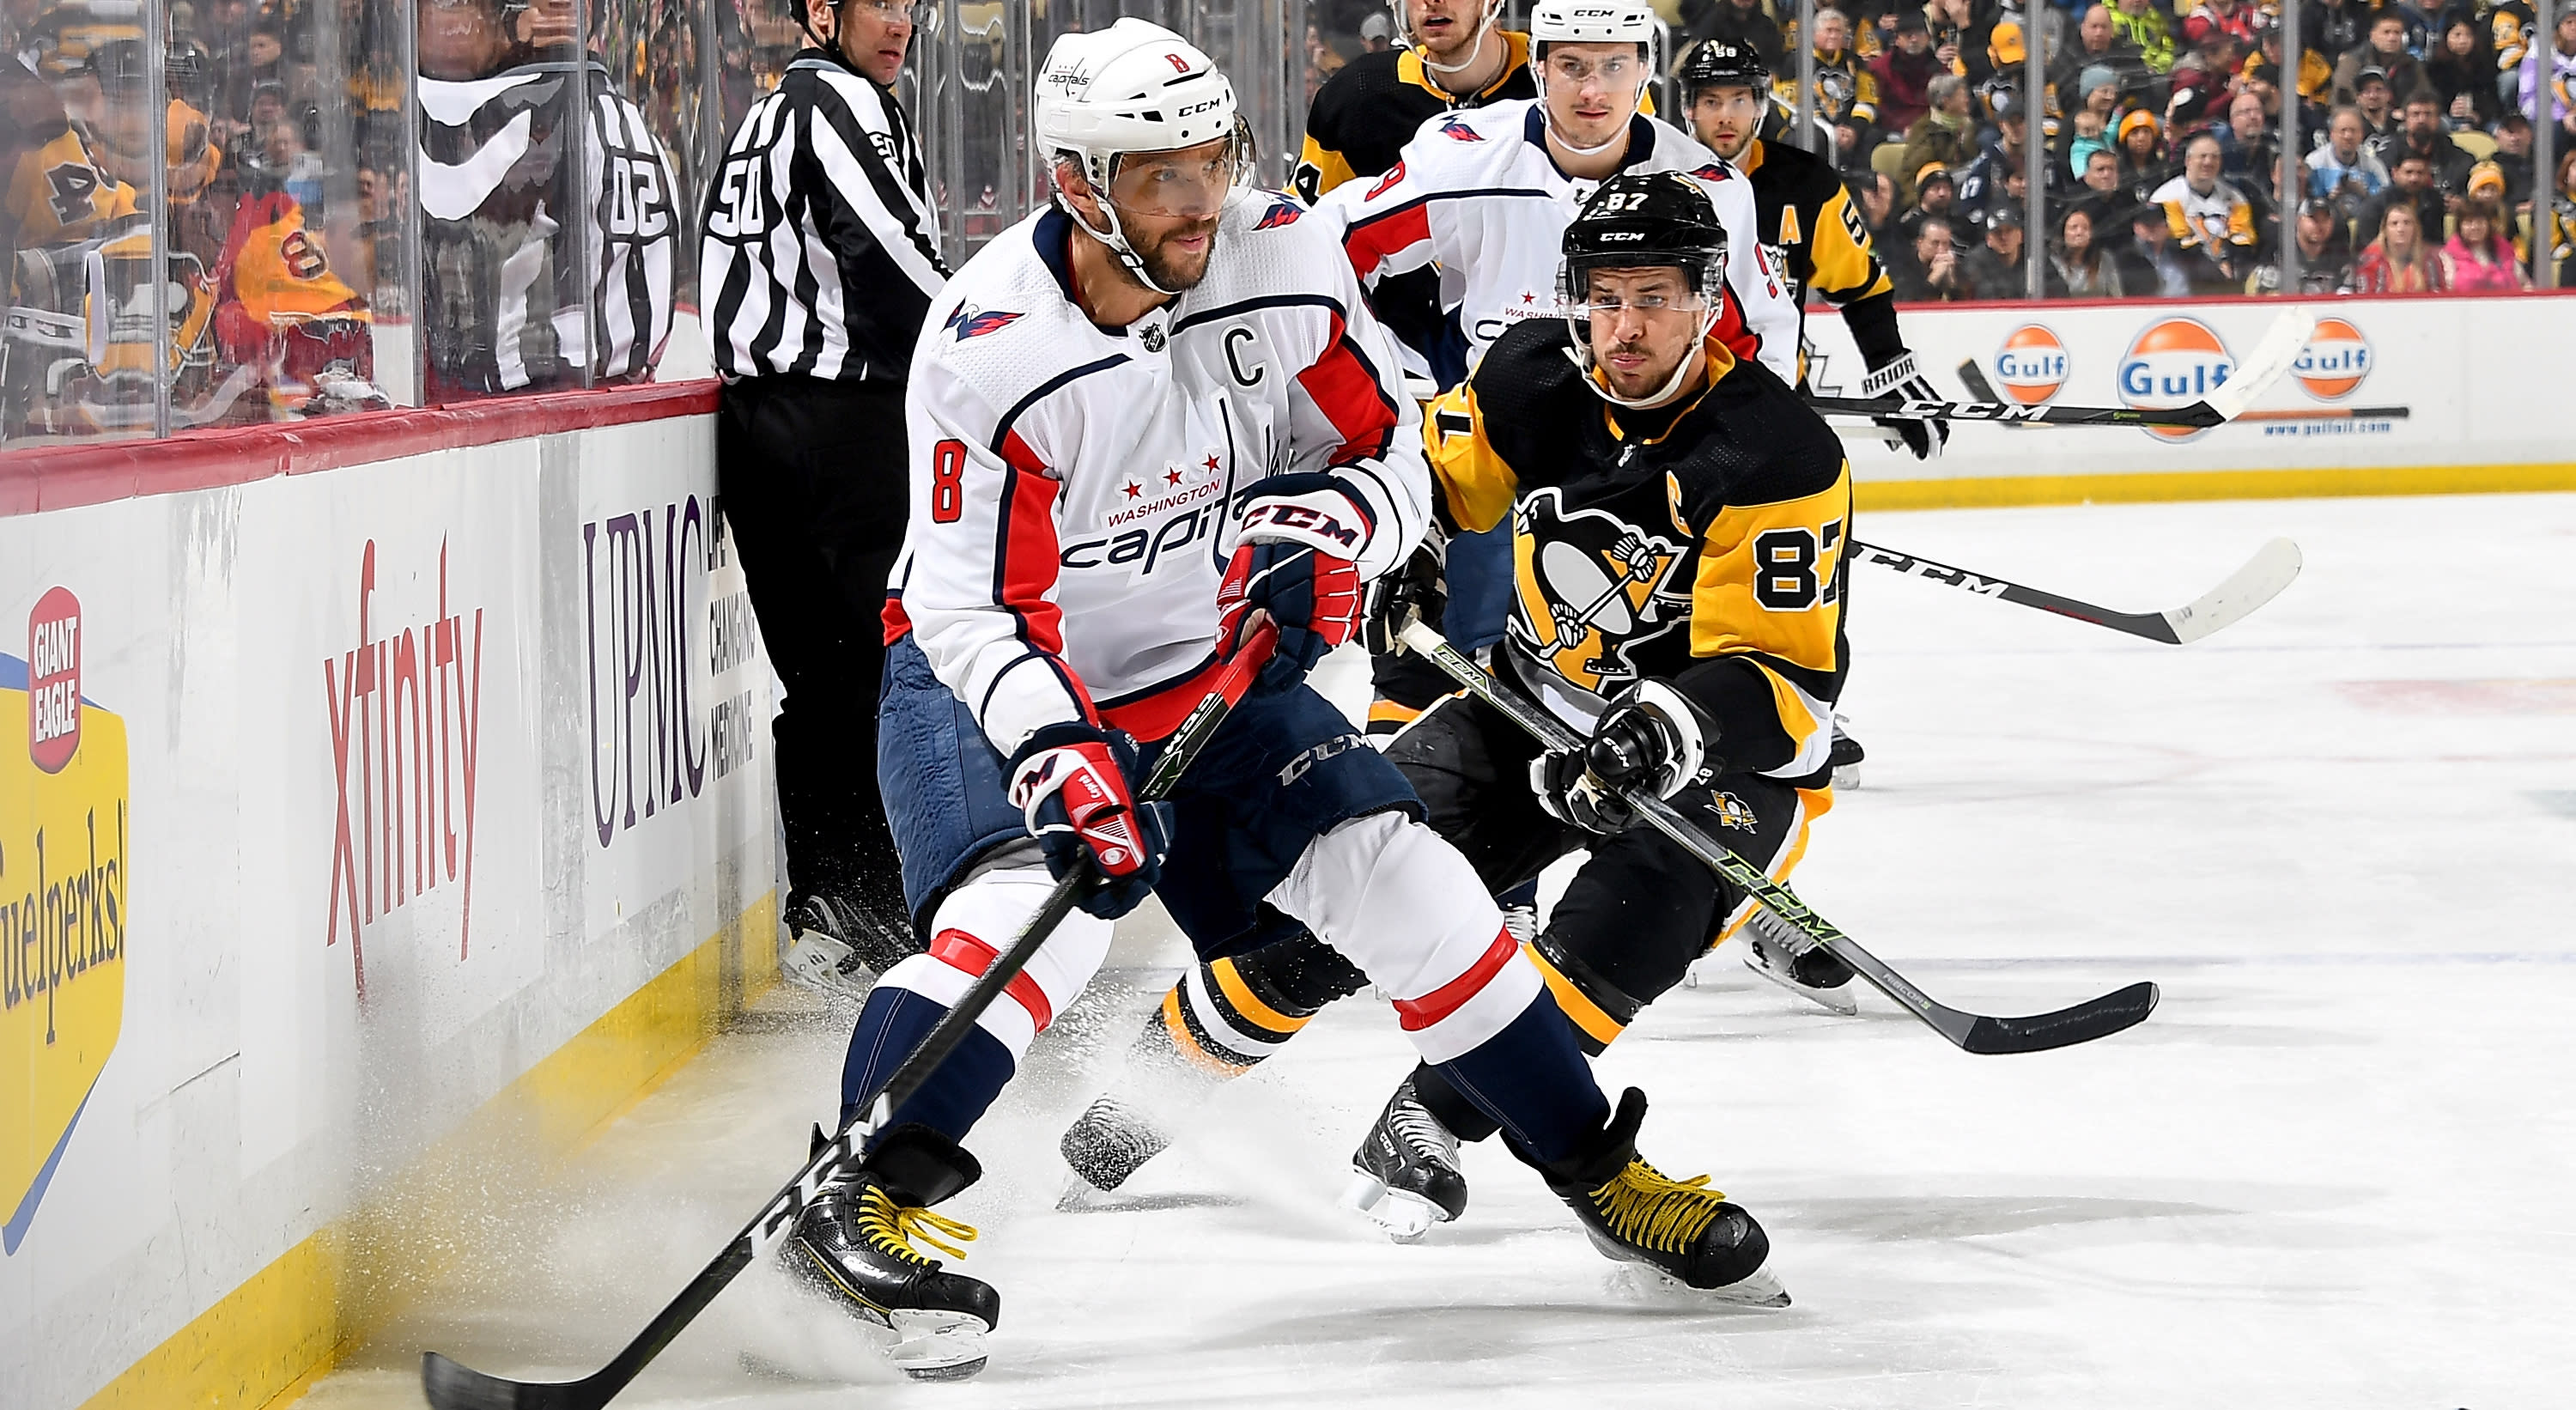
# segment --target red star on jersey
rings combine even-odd
[[[1177,468],[1167,469],[1165,477],[1168,485],[1178,486],[1184,478],[1181,472]]]
[[[1525,305],[1534,303],[1536,297],[1531,292],[1525,291],[1520,295],[1520,302]]]
[[[1219,469],[1219,459],[1212,453],[1203,463],[1208,472],[1212,475]]]
[[[1130,482],[1124,486],[1124,494],[1130,498],[1137,498],[1141,496],[1142,487],[1140,483]]]

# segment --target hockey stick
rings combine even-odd
[[[2320,407],[2246,411],[2232,419],[2243,423],[2358,420],[2397,420],[2411,418],[2411,408],[2406,406],[2378,406],[2374,407]],[[1957,372],[1974,399],[1990,402],[2000,400],[1983,371],[1972,358],[1959,364]],[[2016,423],[2016,429],[2029,429],[2028,423]]]
[[[2117,1033],[2144,1020],[2154,1009],[2160,993],[2152,982],[2142,982],[2056,1012],[2024,1017],[1983,1016],[1952,1008],[1933,999],[1817,914],[1784,887],[1710,837],[1658,797],[1631,791],[1620,795],[1648,823],[1789,924],[1816,941],[1954,1045],[1974,1054],[2026,1053],[2064,1047]],[[1400,640],[1554,751],[1580,750],[1586,742],[1544,709],[1507,688],[1417,619],[1402,630]]]
[[[2206,429],[2237,419],[2292,367],[2314,329],[2316,315],[2302,307],[2285,311],[2249,355],[2199,401],[2175,409],[2030,405],[1989,400],[1962,402],[1810,396],[1809,406],[1823,414],[1903,419],[1926,419],[2068,426],[2119,426]]]
[[[2222,583],[2193,601],[2162,612],[2124,613],[1856,540],[1849,541],[1848,550],[1862,561],[1925,579],[2168,644],[2189,643],[2225,628],[2268,603],[2297,577],[2304,561],[2296,543],[2286,538],[2275,538]]]
[[[423,1353],[423,1393],[432,1410],[598,1410],[620,1393],[755,1257],[783,1243],[806,1204],[843,1165],[856,1160],[858,1146],[872,1128],[926,1082],[1098,879],[1087,867],[1059,881],[1010,946],[985,971],[876,1093],[856,1105],[869,1117],[843,1128],[612,1361],[592,1375],[572,1382],[520,1382],[476,1371],[433,1351]],[[1173,735],[1137,797],[1149,801],[1167,796],[1272,654],[1278,631],[1265,623],[1255,633]]]

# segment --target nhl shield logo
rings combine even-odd
[[[1140,331],[1140,339],[1146,351],[1150,353],[1159,353],[1165,349],[1168,337],[1165,327],[1160,321],[1147,323]]]
[[[1686,550],[1667,539],[1599,510],[1564,511],[1560,491],[1553,486],[1529,495],[1517,510],[1515,602],[1509,632],[1569,682],[1590,692],[1607,693],[1639,676],[1629,654],[1635,646],[1674,630],[1686,614],[1687,598],[1666,590]]]

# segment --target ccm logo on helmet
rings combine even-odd
[[[1211,99],[1196,104],[1176,109],[1176,118],[1184,119],[1218,107],[1221,100]]]
[[[1644,240],[1643,232],[1612,230],[1598,233],[1595,238],[1604,243],[1619,242],[1635,242]]]

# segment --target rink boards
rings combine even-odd
[[[0,929],[0,1375],[12,1407],[258,1405],[315,1368],[402,1295],[385,1270],[422,1265],[471,1226],[479,1182],[562,1151],[648,1089],[775,975],[769,675],[715,500],[710,385],[250,431],[0,462]]]
[[[775,973],[767,671],[716,506],[708,382],[0,456],[0,1252],[0,1376],[13,1406],[261,1404],[318,1369],[401,1300],[399,1278],[475,1229],[477,1191],[575,1143],[665,1075]],[[1855,446],[1864,507],[2576,488],[2547,360],[2570,304],[2535,298],[2330,300],[2309,357],[2239,424],[2195,436],[1964,426],[1938,463]],[[2262,335],[2278,304],[1977,306],[1905,312],[1906,337],[1944,395],[1967,395],[1956,368],[1973,359],[2000,396],[2071,406],[2188,402]],[[1822,389],[1849,391],[1857,363],[1837,317],[1810,319]]]
[[[2576,459],[2549,350],[2561,345],[2576,293],[2459,299],[2396,296],[2305,301],[2320,319],[2297,364],[2237,422],[2200,432],[1957,424],[1945,455],[1929,464],[1854,438],[1851,455],[1862,507],[1886,509],[2328,495],[2538,491],[2576,488]],[[2078,301],[1904,307],[1900,326],[1919,366],[1945,398],[1975,399],[1959,369],[1973,362],[1997,399],[2026,405],[2175,408],[2198,400],[2256,345],[2284,309],[2279,300],[2246,299],[2198,304]],[[1821,393],[1856,397],[1863,365],[1839,316],[1813,309],[1806,322],[1811,380]]]

